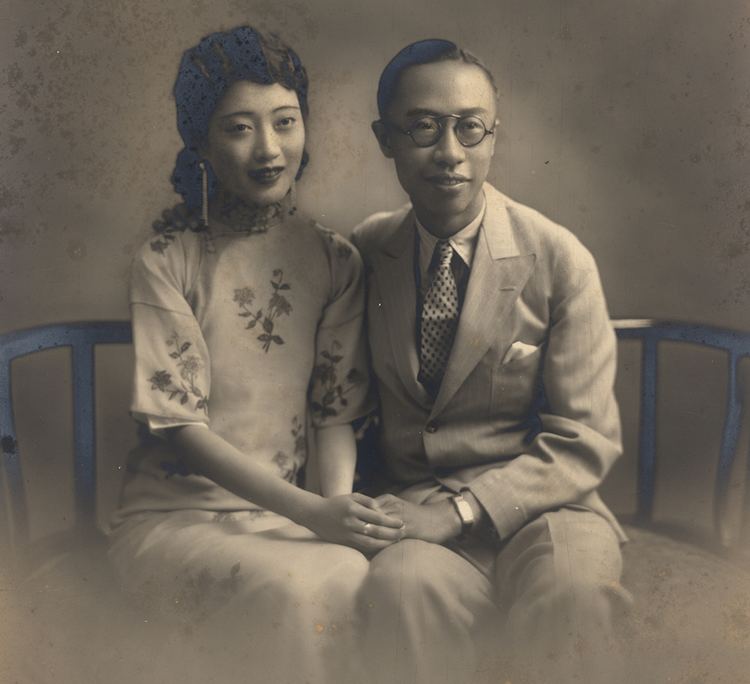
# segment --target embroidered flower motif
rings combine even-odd
[[[293,456],[289,457],[284,451],[278,451],[271,460],[278,467],[281,477],[294,484],[297,484],[303,475],[307,451],[307,444],[305,424],[300,420],[299,416],[295,415],[292,420],[292,424],[291,435],[293,439]]]
[[[151,384],[151,389],[169,394],[169,400],[178,398],[181,405],[187,404],[191,396],[197,400],[194,406],[195,410],[202,410],[207,414],[208,398],[196,383],[196,378],[204,365],[200,357],[194,354],[186,355],[187,351],[191,348],[192,342],[182,341],[177,332],[173,331],[172,335],[166,341],[167,346],[176,348],[169,355],[171,359],[176,359],[182,381],[178,385],[173,379],[172,374],[165,370],[157,370],[148,380]]]
[[[253,290],[249,287],[243,287],[245,288],[235,289],[234,294],[233,301],[238,303],[240,307],[244,308],[252,303],[255,298],[255,294]]]
[[[337,365],[344,359],[340,352],[342,345],[335,339],[328,350],[323,350],[320,354],[322,361],[313,368],[312,381],[319,386],[319,399],[311,401],[311,409],[314,415],[320,419],[337,416],[340,409],[349,405],[345,396],[358,385],[364,382],[365,378],[361,371],[352,367],[347,373],[343,382],[339,382]],[[313,396],[318,393],[314,392]]]
[[[182,575],[175,578],[173,590],[169,594],[171,607],[177,613],[190,618],[191,622],[199,622],[205,619],[213,612],[230,601],[235,597],[244,581],[241,571],[241,562],[237,562],[228,569],[224,576],[215,577],[210,568],[204,567],[198,570],[191,567],[185,567]]]
[[[294,440],[294,451],[295,455],[305,455],[307,450],[307,442],[305,426],[300,419],[299,416],[294,416],[292,423],[292,428],[291,433]]]
[[[191,354],[177,364],[181,366],[180,376],[185,380],[192,382],[199,371],[204,367],[200,357]]]
[[[249,308],[255,297],[254,291],[249,286],[234,290],[233,301],[237,302],[241,310],[237,316],[249,319],[245,329],[254,329],[259,323],[263,331],[257,338],[262,344],[264,352],[268,352],[272,344],[283,345],[285,340],[275,331],[275,320],[280,316],[288,316],[292,311],[292,305],[282,293],[291,289],[290,285],[284,281],[282,269],[275,269],[270,283],[273,291],[265,311],[261,308],[254,312]]]
[[[155,371],[153,376],[149,380],[152,384],[151,389],[154,390],[165,391],[167,387],[171,384],[171,374],[165,370]]]
[[[279,450],[275,455],[272,460],[278,468],[282,478],[293,484],[297,484],[297,479],[300,468],[299,464],[285,453]]]
[[[185,204],[181,203],[162,212],[161,218],[153,222],[152,228],[159,236],[149,243],[152,250],[163,256],[167,248],[175,239],[175,233],[182,232],[189,229],[193,232],[204,232],[206,229],[196,211],[189,210]]]

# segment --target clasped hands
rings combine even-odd
[[[366,553],[375,553],[404,538],[412,538],[435,543],[442,543],[461,534],[461,523],[451,502],[447,500],[429,504],[416,504],[387,493],[374,499],[358,492],[327,498],[321,498],[311,515],[309,527],[321,537],[329,541],[350,546]]]

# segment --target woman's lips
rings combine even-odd
[[[266,185],[270,185],[276,182],[280,177],[284,171],[284,167],[266,167],[248,172],[251,179],[258,183]]]

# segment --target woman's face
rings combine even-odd
[[[289,190],[301,163],[305,141],[305,129],[297,94],[277,83],[266,85],[245,81],[237,81],[229,88],[213,112],[209,125],[207,139],[200,152],[210,164],[217,178],[221,190],[230,192],[252,206],[265,206],[282,200]]]

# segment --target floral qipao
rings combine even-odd
[[[137,512],[192,508],[217,511],[251,510],[258,507],[197,474],[190,473],[161,435],[165,428],[188,424],[206,425],[252,459],[264,463],[281,477],[296,483],[307,458],[308,432],[320,426],[347,423],[365,414],[371,409],[362,324],[364,301],[361,259],[344,238],[298,216],[282,215],[262,231],[194,230],[184,223],[185,210],[179,206],[163,214],[161,222],[169,240],[147,241],[134,260],[131,283],[131,302],[135,355],[133,414],[151,433],[131,455],[118,517]]]

